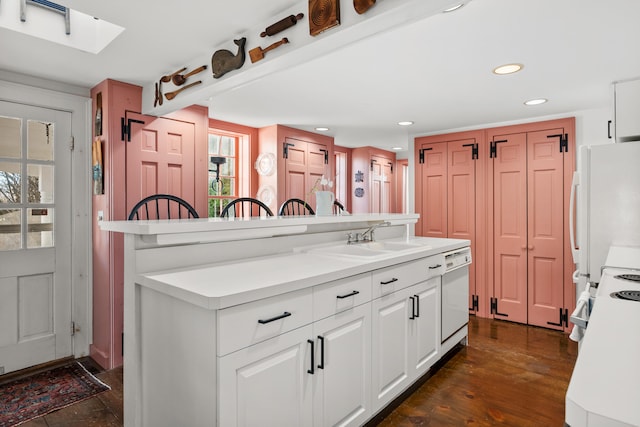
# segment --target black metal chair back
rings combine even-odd
[[[181,198],[176,196],[165,194],[154,194],[143,199],[135,205],[128,216],[128,220],[137,220],[144,219],[148,220],[165,219],[199,218],[195,209],[187,202]]]
[[[334,214],[339,215],[343,213],[345,209],[344,208],[344,207],[339,201],[335,200],[333,204],[333,210]]]
[[[277,214],[281,216],[292,215],[315,215],[315,212],[307,202],[301,199],[297,198],[292,198],[285,201],[281,206]]]
[[[260,200],[248,197],[243,197],[232,200],[229,204],[225,206],[220,215],[220,217],[248,217],[273,216],[273,213],[267,205],[260,201]]]

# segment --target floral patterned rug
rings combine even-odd
[[[23,378],[17,379],[4,384],[0,385],[0,427],[7,427],[19,425],[30,420],[89,398],[110,388],[88,372],[79,362],[73,362],[66,365],[58,367]]]

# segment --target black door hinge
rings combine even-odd
[[[386,163],[390,166],[390,172],[393,173],[393,163],[391,162]]]
[[[568,152],[568,134],[566,133],[564,134],[560,134],[548,135],[547,138],[559,138],[559,151],[562,152]]]
[[[322,151],[324,155],[324,164],[329,164],[329,151],[324,149],[320,149],[321,153]]]
[[[507,317],[508,317],[508,314],[498,312],[498,299],[494,297],[492,297],[491,300],[490,304],[491,304],[490,310],[491,314]]]
[[[374,163],[377,163],[377,160],[373,159],[371,159],[370,164],[370,170],[373,171],[374,169]]]
[[[130,142],[131,140],[131,124],[134,123],[141,124],[145,124],[145,122],[140,120],[133,119],[122,117],[121,120],[121,140],[124,141]],[[126,140],[125,138],[126,135]]]
[[[470,308],[468,309],[471,311],[478,311],[479,309],[479,299],[478,295],[472,295],[472,304]]]
[[[464,144],[463,147],[472,147],[472,160],[477,160],[479,155],[479,152],[478,143],[472,143],[470,144]]]
[[[424,164],[425,160],[425,156],[424,152],[427,151],[433,150],[432,146],[431,148],[423,148],[419,150],[419,162],[420,164]]]
[[[490,158],[497,158],[497,144],[502,143],[508,142],[508,140],[500,140],[498,141],[492,141],[490,144]]]
[[[559,322],[555,323],[556,322],[547,322],[548,325],[556,326],[561,327],[568,327],[568,310],[566,309],[559,308]]]
[[[283,145],[283,157],[284,159],[288,159],[289,147],[292,147],[296,144],[284,142]]]

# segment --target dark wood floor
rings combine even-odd
[[[469,326],[469,345],[458,352],[428,380],[381,422],[380,426],[494,426],[541,427],[563,426],[565,394],[577,354],[577,345],[559,332],[512,323],[472,317]],[[111,386],[113,390],[21,425],[27,427],[122,426],[122,367],[95,375]]]

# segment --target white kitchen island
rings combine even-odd
[[[441,343],[441,277],[444,271],[444,252],[470,246],[467,240],[409,237],[408,228],[417,221],[418,215],[372,214],[368,215],[287,217],[241,220],[214,219],[102,222],[102,229],[125,233],[124,324],[124,421],[126,426],[301,426],[362,425],[427,372],[431,366],[458,343],[466,341],[467,325]],[[347,233],[355,234],[385,222],[375,232],[376,243],[347,244]]]

